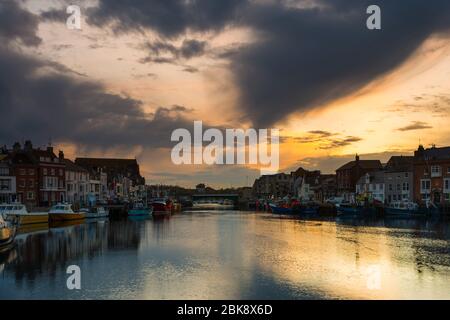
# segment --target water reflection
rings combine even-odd
[[[33,230],[24,230],[25,234],[18,236],[15,248],[6,254],[0,255],[0,298],[22,298],[81,299],[85,298],[166,299],[313,299],[317,298],[350,299],[354,298],[373,299],[435,298],[450,299],[450,227],[447,221],[393,219],[379,220],[333,220],[327,219],[305,220],[261,214],[238,212],[192,212],[162,219],[135,218],[118,221],[96,221],[74,225],[55,226]],[[82,272],[82,290],[75,292],[66,289],[66,267],[72,264],[80,265]],[[380,286],[375,290],[367,285],[373,271],[380,271]]]

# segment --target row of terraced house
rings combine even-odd
[[[260,198],[280,198],[288,196],[295,197],[305,200],[311,200],[323,202],[332,197],[339,197],[351,201],[362,196],[387,204],[398,201],[409,201],[423,205],[429,202],[441,207],[450,205],[450,147],[437,147],[425,148],[420,145],[412,156],[393,156],[384,164],[379,160],[363,160],[357,155],[354,160],[347,163],[336,170],[336,174],[323,174],[319,171],[309,171],[301,168],[289,174],[283,173],[270,176],[263,176],[255,181],[253,188],[253,195]]]
[[[47,207],[59,202],[67,202],[80,206],[88,205],[100,201],[120,201],[137,196],[144,189],[145,179],[140,175],[139,166],[135,159],[77,158],[73,161],[65,158],[63,150],[56,155],[51,145],[45,148],[34,148],[31,141],[26,141],[23,146],[16,142],[10,150],[5,146],[0,149],[0,203],[9,203],[17,201],[25,204],[30,208]]]

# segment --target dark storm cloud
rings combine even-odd
[[[23,139],[33,139],[37,144],[46,142],[50,138],[57,142],[69,142],[89,147],[105,148],[119,146],[140,145],[146,147],[171,147],[170,133],[177,128],[189,127],[193,124],[184,117],[193,110],[181,106],[161,107],[151,114],[144,112],[141,101],[128,97],[110,93],[100,84],[92,81],[60,64],[27,55],[7,44],[11,41],[18,39],[26,46],[37,46],[41,40],[36,36],[38,16],[29,13],[12,1],[0,2],[0,37],[7,39],[0,44],[0,112],[6,119],[0,127],[0,136],[4,144]]]
[[[382,8],[382,30],[371,31],[366,28],[366,10],[374,1],[364,0],[316,0],[314,6],[294,6],[295,1],[185,1],[101,0],[99,8],[93,10],[90,15],[90,22],[100,26],[112,25],[115,30],[123,31],[140,30],[147,28],[158,31],[162,36],[175,38],[184,35],[187,30],[202,31],[220,30],[227,25],[245,26],[255,31],[258,36],[255,42],[240,48],[228,56],[236,85],[240,93],[239,106],[250,120],[258,127],[267,127],[295,112],[307,111],[354,92],[400,65],[433,33],[447,32],[450,24],[450,2],[446,0],[437,0],[430,2],[419,0],[398,1],[384,0],[374,2]],[[307,3],[298,0],[297,4]]]
[[[38,17],[22,9],[17,1],[0,1],[0,43],[8,43],[14,40],[18,40],[28,46],[36,46],[41,43],[41,39],[36,35],[35,31],[37,28],[39,20]]]
[[[191,1],[179,0],[100,0],[97,8],[89,9],[89,16],[88,23],[100,26],[111,25],[114,31],[119,32],[126,32],[132,30],[154,29],[164,36],[170,38],[179,36],[189,30],[198,31],[204,31],[219,30],[225,26],[231,21],[235,20],[241,6],[247,2],[247,0],[225,0],[227,1],[195,0]]]
[[[450,2],[437,0],[431,3],[419,0],[405,1],[376,1],[382,9],[382,31],[371,31],[366,28],[366,8],[374,1],[338,1],[324,0],[325,9],[301,9],[287,8],[280,5],[257,6],[246,16],[249,23],[263,35],[261,40],[240,51],[232,60],[232,68],[240,94],[240,105],[251,120],[259,125],[268,126],[294,112],[308,110],[352,93],[366,85],[376,78],[392,70],[408,58],[432,33],[446,29],[450,23],[449,14]]]
[[[179,62],[179,60],[186,60],[197,57],[201,56],[205,53],[207,42],[190,39],[186,39],[180,46],[176,46],[168,42],[160,41],[151,42],[147,43],[143,46],[145,50],[149,50],[149,55],[141,60],[141,63],[146,63],[150,62],[157,63],[173,63],[175,64]]]

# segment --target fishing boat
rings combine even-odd
[[[15,219],[19,225],[38,224],[43,224],[48,223],[49,217],[48,212],[43,212],[29,213],[25,205],[18,203],[14,203],[12,204],[4,204],[0,205],[0,214],[1,214],[8,219]]]
[[[337,212],[337,216],[340,217],[363,217],[368,216],[372,214],[375,214],[376,211],[374,207],[367,207],[355,204],[349,203],[342,203],[336,205]]]
[[[85,213],[84,214],[86,218],[87,219],[104,218],[109,217],[109,211],[103,207],[99,206],[100,207],[96,207],[84,208],[79,211],[83,213]]]
[[[151,202],[151,206],[153,209],[153,216],[166,215],[171,214],[172,210],[172,202],[167,199],[163,199],[159,198],[161,199],[153,199]]]
[[[0,252],[3,252],[4,250],[8,250],[13,243],[15,238],[16,232],[16,228],[9,222],[5,221],[2,215],[0,213]]]
[[[292,214],[293,212],[293,211],[292,207],[282,206],[284,205],[279,205],[272,203],[270,203],[269,206],[272,212],[272,213],[277,214]]]
[[[385,207],[385,215],[400,216],[415,215],[420,214],[419,210],[419,206],[415,203],[407,201],[398,201],[390,203],[388,206]]]
[[[61,203],[56,205],[51,208],[48,214],[49,216],[49,221],[53,222],[64,221],[79,220],[83,220],[86,218],[85,213],[81,212],[74,212],[71,205],[69,204],[63,204]]]
[[[128,215],[131,216],[148,216],[152,213],[153,209],[152,207],[148,207],[144,205],[144,204],[140,202],[135,202],[137,203],[134,203],[132,208],[128,210]]]

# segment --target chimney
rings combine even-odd
[[[355,159],[356,162],[359,162],[360,158],[358,154],[356,154]]]
[[[59,158],[60,160],[64,160],[64,153],[61,149],[59,152]]]
[[[21,150],[21,146],[19,142],[15,142],[13,146],[13,151],[16,152],[20,151]]]
[[[32,151],[33,148],[32,143],[30,140],[26,140],[28,141],[25,141],[24,148],[24,150],[28,152],[31,151]]]

